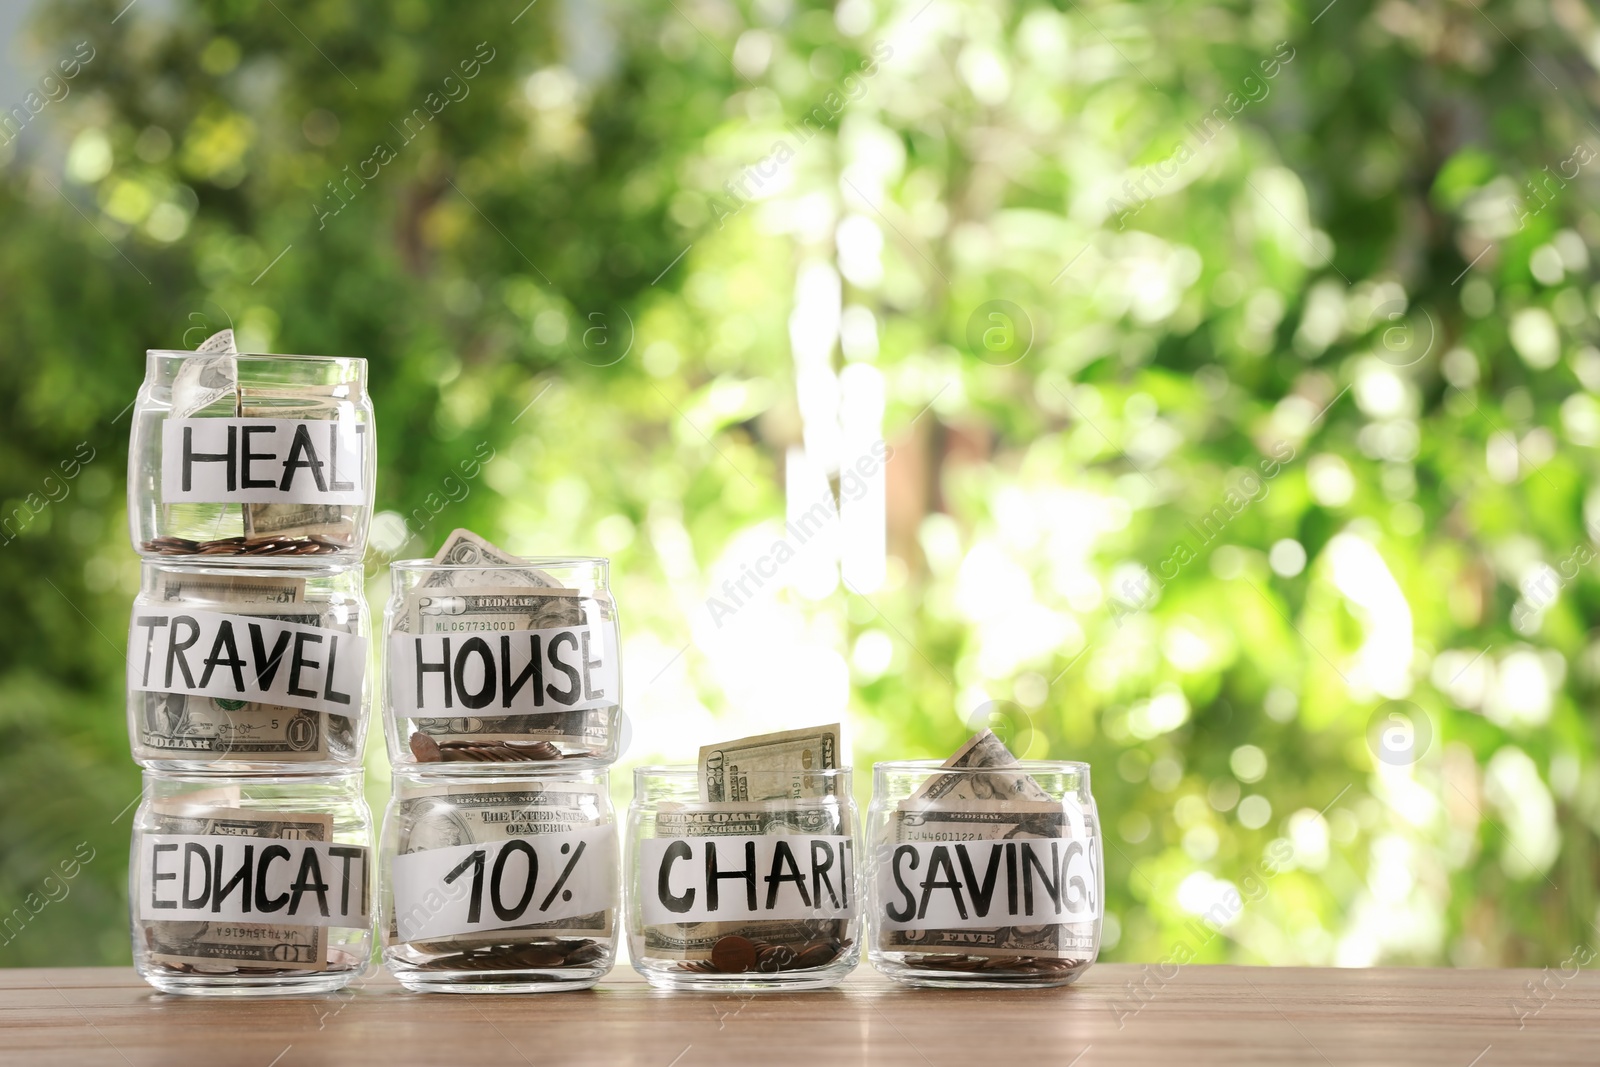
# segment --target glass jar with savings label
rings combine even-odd
[[[583,989],[592,986],[611,969],[615,955],[620,898],[618,843],[606,772],[593,770],[528,776],[502,770],[493,776],[397,770],[383,831],[380,926],[385,964],[405,987],[420,992],[512,993]]]
[[[363,359],[214,352],[149,351],[145,380],[135,401],[128,466],[129,523],[134,549],[147,556],[259,556],[270,559],[328,554],[358,560],[364,551],[373,498],[375,457],[372,406],[366,392],[366,364]]]
[[[596,558],[534,558],[508,565],[476,557],[466,562],[399,561],[391,564],[391,593],[385,612],[386,652],[385,725],[394,766],[491,775],[610,764],[620,748],[622,687],[617,610],[608,587],[608,560]]]
[[[850,768],[806,771],[809,796],[771,800],[704,801],[696,767],[637,768],[627,830],[626,899],[630,960],[651,985],[669,989],[769,990],[816,988],[836,984],[858,964],[861,922],[855,868],[856,807],[851,796]]]
[[[982,986],[1037,987],[1064,985],[1076,980],[1096,959],[1101,933],[1103,881],[1102,846],[1087,764],[1057,761],[1023,761],[1011,765],[949,769],[932,760],[876,763],[869,821],[869,959],[886,976],[915,985],[957,987]]]
[[[132,608],[127,661],[127,693],[130,740],[135,760],[149,768],[232,773],[285,771],[332,772],[360,766],[369,703],[365,677],[368,626],[359,564],[332,559],[285,564],[203,563],[148,559],[143,562],[141,588]]]
[[[130,863],[130,904],[134,966],[143,979],[165,992],[222,995],[313,993],[339,989],[367,971],[371,948],[370,896],[372,825],[359,774],[236,779],[145,771],[143,800],[135,816]]]

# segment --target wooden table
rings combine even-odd
[[[1600,1063],[1600,974],[1496,970],[1238,968],[1190,966],[1165,974],[1135,965],[1098,965],[1072,988],[1046,991],[967,992],[904,989],[862,967],[838,990],[781,995],[668,994],[652,990],[628,970],[618,970],[594,991],[517,997],[406,994],[381,973],[344,994],[247,1000],[175,997],[154,992],[126,969],[0,970],[0,1063],[12,1067],[84,1063],[160,1067],[197,1063],[266,1067],[412,1063],[520,1067],[573,1064],[691,1067],[708,1064],[807,1065],[950,1065],[1092,1067],[1114,1064],[1330,1065],[1434,1064],[1446,1067]],[[1525,983],[1545,981],[1542,1001],[1530,998]]]

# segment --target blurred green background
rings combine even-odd
[[[468,526],[520,553],[609,555],[623,619],[631,766],[739,733],[845,718],[854,762],[948,754],[978,725],[994,725],[1019,753],[1090,761],[1106,836],[1106,957],[1318,964],[1558,965],[1595,938],[1600,786],[1595,724],[1600,349],[1591,247],[1600,236],[1600,21],[1582,0],[1364,0],[1190,3],[686,0],[663,4],[64,0],[34,6],[11,32],[0,121],[0,581],[0,965],[125,963],[128,806],[139,791],[122,715],[126,617],[139,578],[122,503],[129,412],[148,348],[190,347],[231,324],[243,350],[366,356],[379,423],[380,466],[368,594],[380,604],[387,558],[431,554],[451,527]],[[767,561],[785,520],[820,505],[827,531],[780,568]],[[388,774],[375,728],[370,793],[381,804]]]

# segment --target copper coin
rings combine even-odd
[[[412,754],[418,762],[438,762],[441,758],[440,747],[436,741],[430,736],[420,732],[411,734],[409,744]]]
[[[720,973],[743,973],[751,969],[756,962],[757,950],[750,940],[738,935],[728,935],[719,939],[712,948],[711,962]]]
[[[504,747],[511,753],[526,759],[542,761],[558,760],[562,758],[562,753],[558,747],[551,742],[542,740],[534,742],[510,741],[503,742]]]
[[[797,969],[807,969],[822,966],[832,961],[838,954],[838,949],[828,942],[814,942],[802,947],[793,966]]]

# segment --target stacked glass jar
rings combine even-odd
[[[386,966],[410,990],[437,992],[538,992],[591,987],[611,969],[616,951],[619,907],[618,846],[607,769],[620,753],[621,687],[618,621],[604,558],[511,558],[471,535],[457,530],[434,561],[406,560],[391,565],[391,593],[385,614],[386,652],[385,723],[394,775],[393,794],[382,831],[381,924]]]
[[[135,969],[156,988],[178,993],[259,994],[333,990],[363,974],[370,959],[372,822],[364,797],[361,767],[370,696],[366,679],[369,628],[360,566],[373,500],[374,438],[364,359],[236,354],[226,333],[196,352],[152,351],[135,408],[128,470],[129,520],[134,548],[143,556],[141,588],[132,608],[127,667],[127,709],[132,752],[144,769],[144,795],[134,825],[129,874]]]

